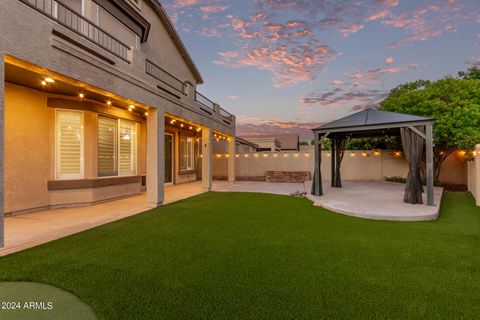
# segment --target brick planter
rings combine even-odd
[[[296,183],[302,183],[305,181],[310,180],[310,172],[308,171],[266,171],[265,174],[265,181],[270,182],[275,182]]]

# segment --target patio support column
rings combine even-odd
[[[0,50],[0,248],[4,247],[4,140],[4,78],[5,80],[4,71],[4,54],[2,50]]]
[[[212,184],[212,132],[211,128],[204,127],[202,130],[202,187],[208,190],[211,190]]]
[[[234,183],[235,181],[235,166],[236,140],[234,136],[233,136],[228,139],[228,182],[230,183]]]
[[[147,192],[147,196],[148,204],[153,207],[158,207],[164,202],[164,166],[165,162],[164,157],[164,146],[165,140],[164,135],[165,123],[163,110],[151,108],[148,111],[149,115],[147,118],[147,172],[146,176]]]
[[[315,162],[314,175],[312,189],[312,194],[316,196],[320,196],[323,195],[321,176],[321,141],[318,133],[315,133]]]
[[[434,192],[433,188],[434,188],[433,165],[433,134],[432,125],[426,125],[426,157],[427,191],[427,205],[434,206]]]

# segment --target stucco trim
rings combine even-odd
[[[86,101],[72,100],[64,98],[58,98],[49,97],[47,100],[47,107],[67,109],[88,111],[95,112],[100,114],[104,114],[137,122],[141,124],[144,120],[141,116],[133,113],[126,113],[121,115],[116,112],[114,112],[116,107],[106,106],[102,104],[96,102],[90,101]],[[124,111],[123,109],[120,110]]]
[[[47,186],[48,190],[60,190],[77,189],[98,188],[107,186],[137,183],[142,184],[142,175],[137,176],[115,177],[102,178],[90,179],[68,180],[51,180],[47,182]]]

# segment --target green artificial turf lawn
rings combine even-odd
[[[284,196],[249,193],[215,193],[211,192],[96,228],[0,259],[0,281],[32,281],[51,284],[71,292],[93,307],[100,319],[285,319],[300,318],[376,319],[433,318],[441,319],[480,318],[480,212],[469,193],[445,193],[440,220],[430,222],[392,222],[367,220],[340,215],[313,206],[309,200]]]

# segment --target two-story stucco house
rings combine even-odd
[[[210,189],[212,181],[212,139],[226,140],[231,154],[229,164],[229,180],[234,181],[235,117],[199,93],[196,88],[203,80],[198,70],[161,5],[157,0],[1,0],[0,6],[0,135],[3,141],[0,148],[0,163],[2,178],[0,197],[0,248],[3,244],[3,214],[17,214],[43,209],[91,204],[145,192],[150,206],[158,206],[164,200],[164,185],[202,180],[203,187]]]

